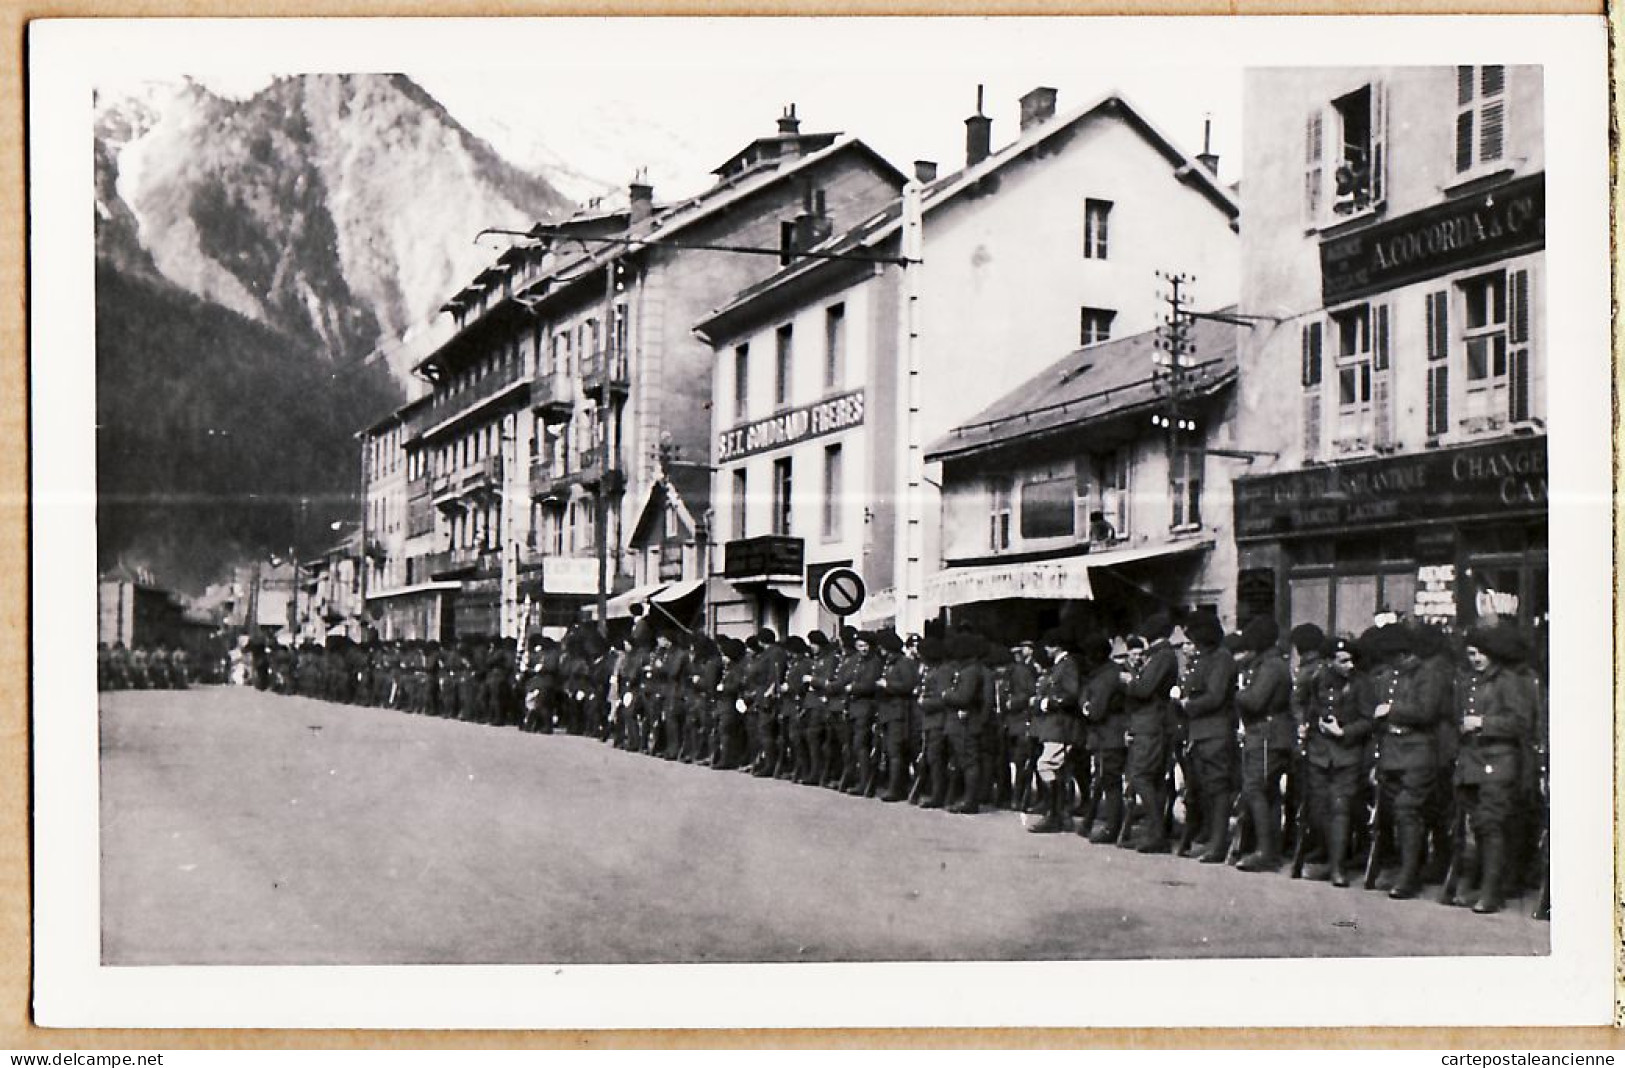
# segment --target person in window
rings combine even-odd
[[[1092,511],[1089,516],[1089,539],[1091,543],[1109,544],[1116,539],[1116,532],[1111,523],[1107,521],[1102,511]]]

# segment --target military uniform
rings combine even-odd
[[[1098,845],[1117,841],[1124,816],[1123,799],[1126,762],[1128,716],[1124,707],[1124,689],[1118,666],[1110,658],[1110,646],[1097,647],[1091,659],[1093,663],[1084,682],[1082,713],[1085,719],[1089,750],[1094,756],[1092,791],[1099,803],[1090,807],[1089,818],[1081,822],[1076,831]],[[1102,824],[1097,830],[1090,827],[1097,816]]]
[[[1457,695],[1454,722],[1461,734],[1454,777],[1457,800],[1479,849],[1480,891],[1474,910],[1483,913],[1498,911],[1503,903],[1509,825],[1515,815],[1526,752],[1536,726],[1539,697],[1534,681],[1510,666],[1521,658],[1521,641],[1505,627],[1476,629],[1468,633],[1467,644],[1490,658],[1483,670],[1467,674]]]
[[[947,695],[954,677],[954,668],[945,661],[946,650],[942,639],[927,636],[920,644],[922,667],[918,701],[919,723],[925,765],[920,774],[929,773],[930,792],[921,791],[921,808],[941,808],[945,805],[948,788],[945,727],[948,714]]]
[[[881,800],[888,802],[899,802],[907,797],[907,764],[909,748],[909,730],[912,717],[914,700],[920,681],[920,667],[913,658],[904,654],[902,641],[895,632],[886,631],[878,638],[889,659],[877,685],[880,698],[876,722],[884,751],[887,770],[887,785]]]
[[[951,651],[954,655],[953,676],[944,698],[947,709],[945,732],[954,760],[961,773],[964,789],[962,798],[951,810],[958,814],[973,815],[979,813],[980,783],[980,759],[979,744],[986,717],[983,699],[984,672],[979,659],[979,641],[970,635],[957,635],[952,640]]]
[[[1163,821],[1166,788],[1170,717],[1170,691],[1179,679],[1178,656],[1167,643],[1170,626],[1168,619],[1159,613],[1146,622],[1140,633],[1150,643],[1142,661],[1127,683],[1125,696],[1131,735],[1128,753],[1128,770],[1134,801],[1134,809],[1126,815],[1127,820],[1138,828],[1140,847],[1152,852],[1167,848],[1166,828]]]
[[[1065,829],[1068,817],[1066,812],[1067,786],[1063,773],[1069,751],[1076,743],[1082,731],[1082,679],[1078,661],[1067,647],[1070,643],[1061,634],[1053,633],[1044,638],[1044,644],[1054,660],[1037,682],[1035,693],[1036,714],[1033,719],[1033,737],[1041,747],[1036,766],[1037,776],[1048,792],[1047,810],[1043,819],[1027,828],[1031,833],[1057,832]]]
[[[1380,629],[1375,639],[1375,650],[1392,659],[1374,674],[1378,744],[1377,770],[1385,808],[1389,812],[1400,852],[1400,873],[1390,895],[1397,898],[1414,897],[1420,888],[1420,871],[1427,806],[1437,776],[1436,729],[1440,699],[1438,678],[1410,653],[1410,638],[1397,623]]]
[[[1242,647],[1251,657],[1239,679],[1236,703],[1243,729],[1241,800],[1253,823],[1258,848],[1237,866],[1244,871],[1264,871],[1278,868],[1281,861],[1282,803],[1282,780],[1288,772],[1297,743],[1296,728],[1291,709],[1292,687],[1289,668],[1275,645],[1280,633],[1274,619],[1262,616],[1249,624],[1242,636]]]
[[[1219,643],[1224,634],[1216,618],[1201,615],[1185,624],[1186,633],[1198,647],[1182,680],[1183,695],[1178,704],[1184,718],[1188,740],[1191,778],[1187,783],[1187,792],[1196,791],[1204,823],[1198,843],[1202,848],[1201,861],[1208,863],[1224,861],[1228,844],[1228,821],[1237,775],[1235,692],[1237,674],[1233,655]]]
[[[1313,658],[1301,664],[1295,694],[1300,695],[1306,730],[1304,763],[1307,770],[1311,820],[1327,849],[1330,877],[1334,885],[1347,886],[1345,864],[1350,842],[1354,803],[1360,789],[1366,746],[1374,728],[1372,713],[1375,702],[1369,679],[1362,673],[1356,674],[1346,662],[1341,668],[1334,662]],[[1331,647],[1352,656],[1350,644],[1342,641]]]
[[[861,634],[857,640],[871,647],[866,651],[856,651],[846,690],[847,729],[849,738],[848,758],[844,777],[852,781],[845,788],[848,793],[861,793],[872,770],[871,742],[870,736],[875,724],[879,684],[885,667],[873,648],[875,637],[871,634]]]

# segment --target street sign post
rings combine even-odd
[[[866,587],[863,579],[856,571],[848,567],[837,567],[830,570],[824,575],[819,585],[818,595],[820,603],[834,615],[845,617],[856,613],[864,604],[866,597]]]

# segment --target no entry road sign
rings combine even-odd
[[[848,567],[836,567],[825,574],[819,585],[819,599],[823,606],[833,614],[843,617],[856,613],[864,604],[866,597],[866,588],[862,577],[854,570]]]

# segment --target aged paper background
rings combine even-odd
[[[925,1047],[977,1045],[1115,1047],[1120,1048],[1364,1046],[1587,1047],[1618,1044],[1620,1033],[1599,1029],[1526,1032],[1508,1029],[1266,1031],[1056,1030],[969,1031],[501,1032],[300,1031],[45,1031],[30,1022],[31,881],[28,663],[27,447],[28,431],[26,342],[25,59],[25,26],[30,19],[61,16],[236,15],[251,13],[240,6],[222,3],[30,4],[7,5],[13,76],[7,80],[0,154],[7,167],[5,229],[9,295],[0,313],[14,356],[0,364],[4,432],[11,447],[0,452],[0,480],[7,538],[0,540],[0,558],[9,581],[0,585],[0,679],[6,693],[4,742],[11,772],[1,805],[4,915],[0,925],[9,967],[0,982],[5,995],[3,1045],[12,1048],[312,1048],[537,1047],[752,1046]],[[365,4],[253,4],[253,15],[604,14],[605,6],[380,3]],[[1101,14],[1126,10],[1107,4],[949,3],[916,8],[862,1],[827,7],[773,7],[771,11],[802,14],[896,13]],[[1155,12],[1174,14],[1267,14],[1347,11],[1339,4],[1254,3],[1225,5],[1193,2],[1155,5]],[[1366,13],[1508,12],[1504,5],[1416,4],[1360,6]],[[614,11],[744,14],[768,9],[731,2],[704,6],[615,6]],[[1553,13],[1595,13],[1600,9],[1577,0],[1517,9]]]

